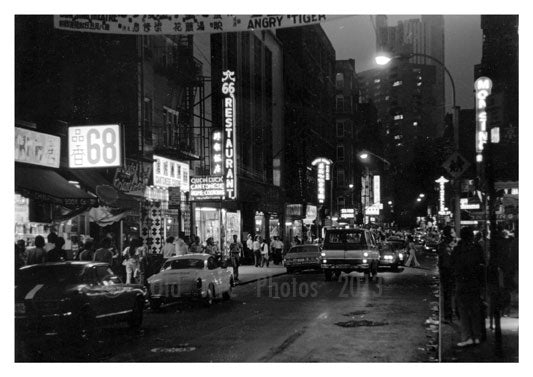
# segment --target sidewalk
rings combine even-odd
[[[239,267],[239,282],[236,283],[236,285],[241,285],[253,282],[263,278],[271,277],[286,274],[286,268],[281,265],[275,265],[271,263],[269,267],[264,267],[262,268],[248,265]]]
[[[489,322],[488,318],[486,319],[487,335],[486,341],[476,346],[471,346],[463,348],[456,347],[456,344],[461,341],[460,336],[460,332],[459,321],[454,319],[454,324],[443,324],[441,328],[442,336],[442,362],[519,362],[519,354],[518,340],[519,332],[518,301],[516,297],[512,302],[509,317],[501,317],[502,347],[502,355],[497,355],[495,351],[495,343],[494,330],[489,330]]]

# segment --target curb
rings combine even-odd
[[[251,283],[256,282],[263,279],[276,277],[281,276],[287,274],[287,272],[282,272],[280,273],[279,273],[262,277],[258,278],[243,282],[239,282],[235,284],[235,288],[237,286],[245,285]]]

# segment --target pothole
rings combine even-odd
[[[375,321],[365,320],[350,320],[352,321],[342,322],[338,322],[334,324],[341,327],[368,327],[381,326],[388,325],[388,322]]]
[[[158,353],[176,353],[191,352],[196,350],[196,347],[188,345],[189,344],[182,344],[175,347],[161,347],[153,348],[152,347],[151,352]]]
[[[342,314],[345,316],[352,316],[363,315],[367,314],[367,311],[363,310],[356,310],[358,311],[354,311],[346,314]]]

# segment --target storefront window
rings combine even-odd
[[[221,230],[220,213],[220,209],[205,207],[200,208],[196,208],[195,213],[196,235],[200,237],[201,243],[204,243],[209,237],[213,237],[216,242],[220,242]]]

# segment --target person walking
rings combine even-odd
[[[111,245],[111,239],[107,237],[105,237],[101,242],[100,244],[100,248],[95,251],[93,257],[93,261],[100,262],[108,263],[110,265],[108,266],[112,266],[113,258],[113,254],[110,249]]]
[[[271,250],[274,264],[278,265],[281,264],[282,260],[283,250],[283,243],[279,238],[278,236],[274,236],[274,240],[271,243]]]
[[[249,234],[247,235],[246,246],[246,251],[244,256],[247,262],[249,260],[251,265],[251,261],[254,259],[253,246],[253,238],[251,234]]]
[[[185,236],[183,232],[179,232],[178,234],[178,238],[173,242],[175,243],[176,255],[178,256],[187,254],[189,250],[189,248],[187,244],[184,240]]]
[[[163,257],[165,260],[175,255],[176,255],[176,245],[174,245],[174,236],[170,236],[166,238],[166,242],[162,249],[162,253]]]
[[[39,235],[35,237],[35,247],[28,250],[28,255],[26,263],[29,265],[35,264],[46,263],[46,253],[44,249],[45,243],[45,239]]]
[[[409,253],[409,257],[406,262],[404,266],[409,267],[414,263],[414,267],[419,268],[420,264],[417,259],[415,246],[413,238],[410,234],[407,239],[408,243],[407,248]]]
[[[454,286],[454,280],[451,259],[452,252],[455,245],[451,226],[446,226],[443,230],[443,238],[437,248],[439,273],[443,298],[443,307],[444,321],[450,323],[452,322],[453,312],[452,301]]]
[[[200,239],[198,236],[194,236],[193,234],[192,238],[193,242],[191,244],[189,248],[189,253],[201,253],[203,252],[202,247],[200,244]]]
[[[128,247],[123,252],[125,258],[122,263],[125,268],[126,276],[126,284],[135,284],[137,279],[140,274],[140,268],[139,257],[137,254],[137,249],[140,245],[139,239],[133,239]]]
[[[261,243],[261,247],[260,251],[261,255],[261,267],[264,267],[266,263],[266,266],[268,269],[269,265],[269,247],[268,243],[264,240],[260,239]]]
[[[256,236],[255,240],[253,241],[252,248],[254,256],[255,267],[260,267],[261,259],[261,249],[260,236]]]
[[[55,248],[58,236],[57,235],[54,231],[52,231],[48,234],[47,238],[47,242],[44,246],[45,253]]]
[[[238,241],[238,237],[237,235],[233,235],[233,242],[229,245],[230,257],[231,262],[233,269],[234,281],[237,282],[239,281],[239,268],[241,255],[243,247],[243,245]]]
[[[66,252],[63,248],[65,244],[65,241],[63,237],[57,237],[55,241],[55,247],[47,252],[47,257],[46,255],[47,262],[58,262],[65,261],[67,258]]]
[[[471,227],[462,227],[460,234],[460,240],[452,252],[451,261],[455,281],[456,293],[456,300],[459,312],[461,332],[461,342],[457,343],[458,348],[480,343],[482,333],[481,324],[481,307],[480,302],[483,283],[483,277],[484,263],[483,252],[480,246],[474,242],[474,235]]]
[[[84,243],[83,250],[79,253],[78,258],[81,261],[91,261],[93,260],[94,252],[94,240],[91,238],[87,238]]]

